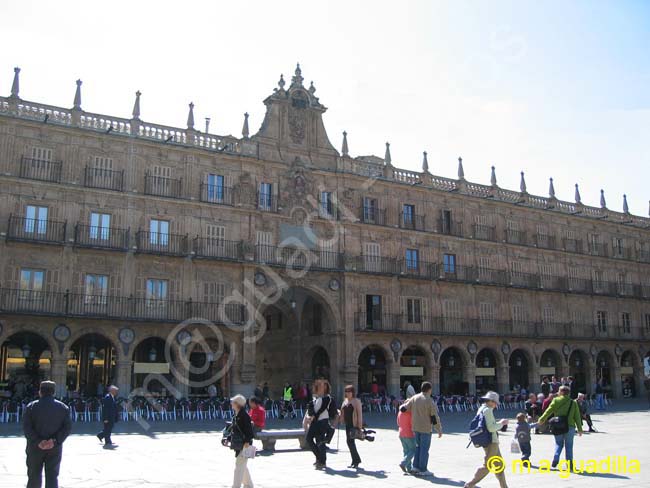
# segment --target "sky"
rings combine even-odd
[[[626,193],[631,213],[648,216],[650,164],[650,1],[407,1],[220,1],[114,0],[110,2],[23,0],[1,3],[0,93],[9,96],[14,66],[21,67],[21,99],[71,108],[77,79],[82,79],[82,109],[91,112],[130,117],[136,89],[142,91],[141,118],[149,122],[185,127],[189,102],[195,102],[196,129],[204,128],[204,117],[211,117],[210,133],[240,136],[244,112],[249,112],[251,132],[257,132],[265,112],[262,100],[272,93],[282,72],[289,82],[298,61],[306,83],[313,81],[322,104],[329,108],[323,119],[331,141],[340,151],[342,131],[347,130],[351,155],[384,155],[385,142],[390,142],[393,166],[420,171],[423,151],[427,151],[431,173],[456,178],[458,156],[462,156],[467,180],[489,185],[490,167],[494,165],[500,187],[519,190],[520,171],[524,171],[529,194],[548,195],[549,177],[553,177],[557,198],[573,201],[575,183],[579,183],[583,203],[599,206],[600,188],[604,189],[608,208],[620,211]]]

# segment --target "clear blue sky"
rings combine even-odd
[[[330,108],[324,118],[332,142],[339,148],[343,129],[348,131],[351,154],[383,154],[385,141],[390,141],[394,165],[419,170],[423,151],[427,149],[432,173],[455,177],[457,156],[463,157],[468,180],[488,183],[491,165],[496,165],[499,186],[519,189],[519,171],[525,171],[529,192],[546,195],[549,176],[553,176],[558,197],[572,201],[574,183],[580,183],[583,202],[598,205],[600,188],[604,188],[609,208],[620,210],[626,192],[632,213],[648,215],[650,168],[650,7],[649,1],[435,1],[209,2],[187,1],[40,2],[26,1],[1,3],[0,93],[9,94],[13,66],[22,67],[21,97],[30,100],[71,107],[77,77],[83,80],[83,109],[129,117],[136,89],[142,90],[142,119],[184,127],[189,101],[194,101],[198,129],[206,116],[212,117],[211,132],[239,135],[245,110],[251,114],[251,130],[257,130],[264,114],[263,98],[270,94],[282,72],[288,80],[298,60],[307,81],[314,81],[322,103]]]

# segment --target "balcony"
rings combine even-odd
[[[505,241],[511,244],[526,245],[528,244],[527,239],[527,234],[525,231],[510,229],[506,229],[505,234]]]
[[[565,238],[563,241],[564,250],[568,252],[579,253],[583,253],[583,241],[578,239]]]
[[[608,255],[608,249],[607,244],[601,243],[595,243],[593,242],[589,244],[589,254],[596,256],[607,257]]]
[[[137,251],[143,253],[178,256],[185,256],[189,252],[187,235],[181,235],[144,231],[138,231],[136,235]]]
[[[182,198],[182,179],[176,179],[158,176],[154,176],[148,173],[145,176],[145,188],[144,193],[149,195],[172,198],[178,199]]]
[[[67,222],[48,220],[32,219],[14,216],[10,215],[8,225],[7,240],[11,241],[38,242],[54,244],[62,244],[65,242]]]
[[[193,240],[193,244],[192,248],[197,258],[208,258],[224,260],[233,260],[238,261],[243,260],[243,256],[241,242],[214,238],[210,237],[197,237]]]
[[[342,254],[332,251],[313,250],[305,248],[289,247],[282,247],[263,245],[257,245],[255,248],[255,259],[258,263],[284,267],[292,269],[319,270],[317,269],[342,269]]]
[[[387,226],[386,209],[378,209],[373,207],[364,206],[362,209],[360,218],[363,223],[369,224]]]
[[[527,288],[540,288],[540,279],[539,275],[535,274],[519,272],[510,272],[509,274],[510,286],[516,287]]]
[[[439,219],[438,222],[438,232],[444,235],[448,235],[458,237],[463,237],[463,222],[458,221]]]
[[[473,224],[473,238],[476,239],[497,242],[496,235],[496,230],[494,226],[491,226],[479,224]]]
[[[634,252],[632,248],[626,247],[617,246],[612,248],[612,257],[614,258],[626,260],[634,260]]]
[[[96,248],[100,248],[123,251],[129,250],[129,229],[92,226],[80,224],[76,224],[74,231],[74,245],[78,247]]]
[[[637,254],[637,260],[640,262],[646,263],[650,263],[650,251],[644,250],[639,250]]]
[[[69,317],[128,320],[133,321],[178,322],[191,318],[200,318],[219,323],[242,325],[246,319],[246,314],[243,305],[216,303],[170,300],[117,296],[76,294],[68,292],[45,292],[0,288],[0,312],[7,313]]]
[[[395,258],[367,255],[363,255],[359,256],[355,256],[352,260],[351,267],[351,271],[355,271],[363,273],[382,274],[388,274],[395,275],[399,273],[399,263]]]
[[[266,212],[278,212],[278,205],[277,198],[275,195],[267,193],[262,193],[258,191],[257,193],[256,204],[258,210]]]
[[[556,241],[555,236],[544,234],[535,234],[534,238],[535,244],[538,248],[543,249],[556,249]]]
[[[425,231],[425,216],[421,215],[406,213],[401,212],[400,217],[399,223],[400,228],[421,231]]]
[[[451,266],[440,263],[435,265],[435,276],[441,280],[467,282],[472,283],[477,281],[477,274],[475,268],[468,266],[461,266],[457,265]]]
[[[84,173],[84,186],[90,188],[104,189],[122,192],[123,190],[124,176],[124,171],[119,171],[90,167],[86,167]]]
[[[597,280],[592,280],[592,293],[598,295],[617,296],[618,292],[617,288],[617,284],[614,282],[603,281]]]
[[[49,161],[23,157],[21,160],[19,176],[22,178],[36,180],[54,182],[58,183],[61,181],[62,165],[62,161]]]
[[[234,203],[233,192],[233,188],[219,185],[213,185],[202,182],[200,190],[200,201],[215,204],[232,206]]]
[[[400,275],[413,278],[428,279],[433,279],[437,277],[437,264],[419,260],[410,260],[404,259],[397,263]]]
[[[562,291],[566,291],[568,288],[567,282],[567,278],[558,276],[541,274],[539,277],[539,282],[540,288],[545,290]]]
[[[399,330],[399,320],[397,315],[384,313],[376,313],[369,314],[366,312],[359,312],[355,314],[355,330],[360,331],[385,331],[390,332]]]

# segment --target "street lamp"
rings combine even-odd
[[[376,355],[375,357],[374,353],[371,353],[369,360],[369,364],[374,367],[376,363]]]
[[[94,360],[96,356],[97,352],[96,346],[92,345],[89,348],[88,352],[88,356],[90,360]]]
[[[411,366],[416,366],[417,364],[417,358],[416,356],[412,356],[410,360],[411,364]]]
[[[452,355],[451,355],[448,360],[448,366],[450,367],[454,367],[455,365],[455,357]]]
[[[215,358],[214,354],[213,352],[209,352],[206,354],[206,358],[207,362],[211,363],[214,362]]]
[[[581,361],[579,357],[576,357],[575,361],[575,365],[576,367],[580,367],[581,365]]]
[[[22,348],[22,352],[23,358],[29,358],[31,354],[31,347],[26,343]]]
[[[483,362],[483,366],[487,368],[488,367],[490,366],[490,361],[488,356],[486,355],[484,358]]]
[[[553,365],[552,359],[551,358],[547,358],[546,364],[547,362],[547,367],[552,367]]]
[[[522,361],[521,357],[518,356],[516,359],[515,363],[517,367],[521,367],[522,365]]]
[[[157,352],[155,348],[153,347],[152,347],[149,352],[148,357],[150,362],[155,362],[157,358]]]

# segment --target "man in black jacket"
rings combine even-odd
[[[40,383],[39,399],[32,402],[26,407],[23,421],[24,434],[27,440],[26,453],[27,457],[28,479],[27,488],[40,488],[42,483],[42,471],[45,466],[46,488],[58,488],[58,477],[62,454],[62,445],[70,433],[71,429],[71,424],[69,408],[65,404],[54,399],[55,383],[50,381],[44,381]]]
[[[118,410],[115,398],[119,390],[117,386],[111,385],[108,390],[108,394],[103,398],[102,405],[102,412],[103,430],[97,434],[97,438],[101,441],[105,442],[104,447],[106,449],[111,449],[118,446],[111,441],[111,435],[114,425],[118,420]]]

